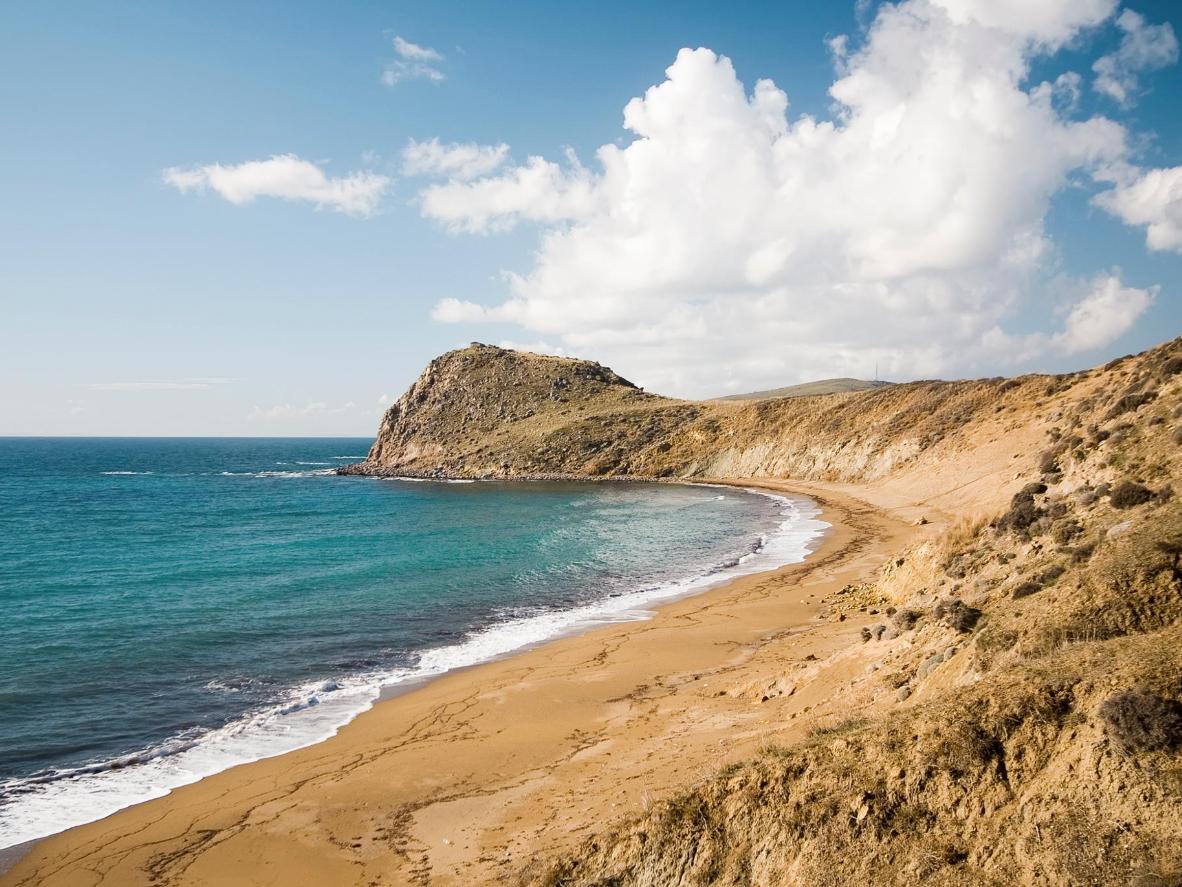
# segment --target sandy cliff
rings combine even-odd
[[[867,502],[945,521],[948,529],[901,552],[869,580],[830,602],[829,619],[877,611],[880,619],[864,626],[866,669],[839,691],[851,702],[847,716],[790,745],[772,747],[583,842],[577,850],[533,863],[521,876],[527,883],[598,885],[870,883],[1178,883],[1182,872],[1182,526],[1182,506],[1172,497],[1181,477],[1182,344],[1176,341],[1094,370],[1066,375],[908,384],[852,393],[745,403],[674,401],[645,394],[598,365],[476,346],[441,357],[387,416],[363,471],[483,476],[567,474],[605,476],[794,478],[851,490]],[[886,695],[890,704],[854,707],[855,700]]]

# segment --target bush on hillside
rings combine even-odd
[[[1125,413],[1135,411],[1145,404],[1156,398],[1156,392],[1142,392],[1123,395],[1117,400],[1105,416],[1105,420],[1111,420]]]
[[[1124,753],[1131,753],[1175,749],[1182,745],[1182,704],[1139,689],[1134,689],[1111,695],[1101,705],[1098,713],[1104,724],[1106,733],[1115,746]]]
[[[983,614],[981,610],[964,604],[960,599],[947,599],[939,602],[933,610],[934,617],[959,632],[966,633],[973,629]]]
[[[1154,498],[1155,493],[1143,485],[1128,481],[1124,481],[1113,488],[1110,497],[1111,504],[1115,507],[1121,509],[1137,506]]]

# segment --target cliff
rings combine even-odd
[[[827,618],[864,620],[861,646],[834,655],[854,677],[838,689],[849,717],[818,726],[809,736],[676,788],[643,810],[632,810],[570,850],[532,862],[519,877],[529,885],[886,884],[1177,884],[1182,874],[1182,609],[1182,505],[1173,495],[1182,479],[1182,339],[1151,350],[1076,374],[953,382],[920,382],[847,393],[752,402],[683,402],[648,395],[599,365],[474,346],[437,359],[385,418],[368,460],[348,470],[368,473],[497,476],[783,477],[836,483],[872,504],[926,509],[945,529],[900,552],[866,583],[829,602]]]
[[[868,583],[833,602],[830,618],[879,614],[862,629],[862,646],[838,655],[865,668],[841,689],[848,717],[816,727],[806,741],[768,748],[757,758],[724,768],[585,841],[573,852],[528,867],[521,881],[532,885],[883,884],[1136,884],[1145,887],[1182,883],[1182,571],[1182,506],[1174,495],[1182,478],[1182,343],[1178,341],[1072,376],[899,387],[816,404],[849,444],[807,444],[787,422],[805,405],[770,404],[728,420],[734,435],[752,443],[761,428],[765,449],[715,442],[706,463],[856,478],[879,475],[883,482],[857,488],[866,497],[933,472],[928,488],[956,514],[977,514],[900,553]],[[956,477],[970,488],[987,475],[998,488],[958,499]],[[940,474],[935,454],[946,456],[955,471]],[[825,432],[823,420],[811,419],[809,428]]]

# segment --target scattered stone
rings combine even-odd
[[[1134,524],[1133,520],[1127,520],[1110,527],[1106,534],[1106,538],[1113,539],[1121,537],[1130,531]]]

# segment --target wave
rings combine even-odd
[[[99,472],[103,475],[110,476],[141,476],[155,474],[151,471],[135,471],[121,470],[119,471],[107,471]]]
[[[478,482],[473,479],[447,478],[413,477],[407,476],[391,476],[387,477],[380,477],[377,479],[398,482],[423,483],[456,484],[472,484]]]
[[[354,455],[352,456],[331,456],[330,458],[334,460],[363,460],[367,457],[364,455]]]
[[[181,734],[161,744],[118,758],[0,783],[0,849],[41,838],[109,815],[129,806],[163,796],[172,790],[237,765],[276,756],[324,741],[376,702],[385,688],[419,681],[501,657],[533,645],[601,625],[642,620],[652,616],[652,605],[692,594],[735,577],[802,561],[830,525],[816,519],[819,511],[811,501],[750,489],[779,502],[782,518],[776,529],[756,542],[747,553],[700,574],[655,586],[617,593],[591,604],[513,616],[470,634],[460,642],[423,651],[413,666],[371,671],[346,677],[320,679],[288,690],[275,703],[248,714],[220,728]],[[237,692],[237,683],[210,682],[205,688],[212,692]],[[253,472],[245,476],[294,476],[323,472]]]
[[[273,470],[237,472],[225,471],[218,472],[218,476],[231,477],[270,478],[294,478],[324,476],[330,476],[335,474],[335,469],[331,468],[326,469],[281,471]],[[300,464],[324,464],[322,463],[296,463]]]

